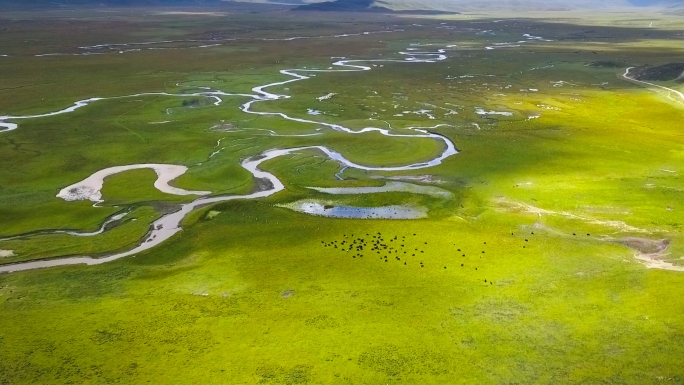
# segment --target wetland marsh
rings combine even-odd
[[[285,11],[229,12],[112,8],[2,12],[0,20],[7,30],[0,35],[0,281],[0,384],[70,383],[403,384],[488,383],[682,383],[684,347],[684,189],[683,82],[671,75],[681,61],[684,21],[670,15],[552,13],[527,17],[484,13],[467,15],[297,14]]]

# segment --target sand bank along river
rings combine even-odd
[[[157,179],[154,184],[155,188],[162,192],[175,195],[207,195],[212,192],[206,191],[191,191],[169,186],[169,182],[184,174],[188,170],[185,166],[162,164],[136,164],[138,165],[117,166],[98,171],[82,181],[66,187],[59,192],[56,196],[67,201],[88,200],[98,203],[103,201],[102,199],[101,190],[106,177],[130,170],[141,169],[151,169],[155,171],[157,175]]]

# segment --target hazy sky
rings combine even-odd
[[[666,6],[674,4],[684,4],[684,0],[376,0],[377,3],[391,5],[410,4],[412,8],[453,8],[461,6],[468,8],[495,8],[498,6],[509,7],[537,5],[543,8],[571,8],[575,7],[584,8],[602,8],[617,7],[640,6],[659,5]],[[317,2],[323,0],[308,0],[308,2],[316,1]]]

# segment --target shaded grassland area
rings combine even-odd
[[[429,129],[450,138],[461,152],[436,167],[406,172],[367,172],[348,168],[336,179],[341,166],[310,149],[261,164],[284,182],[286,190],[263,200],[229,202],[202,208],[186,218],[181,233],[153,250],[103,265],[67,267],[0,275],[0,384],[71,383],[343,384],[430,383],[684,383],[684,272],[650,269],[635,258],[653,251],[627,248],[626,237],[670,241],[664,252],[646,256],[681,267],[684,248],[682,205],[684,150],[681,119],[684,105],[671,94],[623,80],[626,67],[678,62],[683,50],[681,25],[662,15],[651,29],[637,15],[558,20],[489,18],[420,20],[385,16],[258,14],[192,15],[120,10],[84,12],[6,13],[2,17],[8,31],[0,35],[0,115],[44,113],[64,108],[80,99],[129,95],[143,92],[194,93],[203,87],[249,94],[252,87],[286,79],[277,71],[288,68],[328,68],[336,56],[357,59],[402,58],[398,51],[446,49],[447,60],[435,63],[377,63],[367,72],[321,73],[308,80],[269,89],[292,98],[255,104],[254,109],[358,128],[376,126],[407,134],[412,126],[441,126]],[[139,163],[168,163],[189,166],[188,172],[173,182],[176,187],[222,194],[246,194],[256,188],[251,175],[239,166],[241,160],[269,149],[323,144],[359,164],[393,166],[431,160],[444,149],[429,139],[385,137],[376,133],[349,135],[317,126],[239,112],[247,97],[224,97],[221,106],[204,97],[151,95],[99,101],[67,115],[17,121],[19,129],[0,134],[0,237],[26,236],[0,242],[0,250],[13,250],[0,264],[70,255],[97,255],[134,246],[148,230],[150,222],[194,197],[166,195],[153,188],[154,171],[132,171],[106,178],[101,208],[89,202],[64,202],[54,196],[62,188],[106,167]],[[427,219],[405,221],[338,219],[309,216],[279,206],[305,199],[336,205],[373,206],[408,204],[429,208]],[[400,193],[336,196],[316,192],[306,187],[380,186],[385,178],[428,176],[422,180],[452,192],[449,198]],[[132,210],[119,225],[91,238],[37,232],[58,229],[95,231],[110,214]],[[341,246],[359,238],[372,242],[380,238],[391,247],[400,242],[407,253],[365,249],[362,257]],[[167,41],[124,53],[111,49],[80,49],[89,44]],[[487,45],[525,40],[523,34],[545,38],[489,51]],[[335,38],[326,36],[374,31],[396,32]],[[681,91],[681,82],[653,82]],[[254,38],[320,37],[288,41]]]

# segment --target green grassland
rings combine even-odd
[[[289,68],[328,68],[336,56],[354,59],[402,58],[397,52],[412,46],[426,52],[447,47],[447,60],[434,63],[379,63],[367,72],[319,73],[311,79],[268,89],[292,98],[254,104],[254,111],[275,112],[359,129],[370,125],[410,134],[409,127],[422,126],[453,140],[460,153],[431,168],[399,172],[376,172],[348,169],[337,179],[341,166],[314,149],[266,161],[260,167],[278,176],[286,190],[264,199],[232,201],[200,208],[185,219],[181,233],[150,251],[102,265],[62,267],[0,275],[0,384],[204,383],[209,384],[433,384],[684,383],[684,272],[647,268],[624,243],[626,236],[671,242],[666,250],[653,258],[681,267],[684,254],[684,140],[681,123],[684,106],[660,91],[623,80],[625,67],[680,62],[684,26],[669,15],[648,15],[656,27],[645,27],[637,15],[534,15],[528,19],[506,19],[494,14],[415,19],[374,15],[305,15],[275,14],[181,15],[119,10],[82,12],[7,13],[8,33],[0,35],[0,89],[0,115],[46,113],[90,97],[124,96],[144,92],[193,93],[206,86],[226,92],[249,93],[252,87],[287,79],[277,71]],[[14,255],[0,258],[0,264],[76,255],[102,255],[136,246],[156,218],[195,198],[162,193],[154,188],[154,171],[131,171],[105,178],[104,203],[66,202],[55,196],[59,190],[107,167],[141,163],[168,163],[188,166],[188,172],[171,183],[179,188],[245,195],[257,187],[240,161],[269,149],[324,145],[355,162],[372,166],[397,166],[430,160],[443,151],[442,143],[424,138],[389,137],[374,133],[354,135],[274,117],[245,114],[238,109],[247,97],[224,97],[220,107],[201,97],[149,95],[99,101],[69,114],[18,121],[18,129],[0,135],[0,237],[25,236],[0,242],[0,250],[12,250]],[[408,205],[428,207],[429,217],[416,220],[333,219],[297,213],[281,206],[301,200],[365,207]],[[282,38],[391,30],[395,33],[286,41],[240,40],[213,47],[193,48],[186,42],[165,43],[160,49],[82,56],[32,56],[49,52],[76,53],[85,45],[207,38]],[[421,183],[451,191],[449,198],[399,192],[357,195],[328,195],[306,187],[381,186],[386,178],[427,176]],[[401,239],[407,254],[365,249],[362,257],[327,244],[375,236]],[[132,210],[118,225],[92,238],[44,233],[50,230],[96,231],[108,217],[123,210]],[[527,41],[518,47],[485,50],[486,45],[521,40],[526,32],[552,41]],[[657,83],[684,91],[681,81]],[[478,108],[512,115],[478,114]]]

